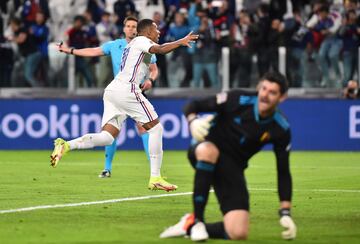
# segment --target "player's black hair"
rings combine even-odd
[[[268,72],[264,74],[261,80],[261,81],[266,80],[270,81],[271,82],[277,83],[280,87],[280,92],[281,94],[285,94],[287,92],[288,88],[288,82],[285,76],[278,72]]]
[[[137,27],[137,32],[140,33],[144,32],[145,30],[153,25],[153,20],[149,19],[143,19],[139,21]]]

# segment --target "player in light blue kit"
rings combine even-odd
[[[115,77],[119,71],[120,67],[121,60],[124,49],[131,40],[136,37],[136,32],[137,24],[138,20],[134,17],[127,17],[124,22],[124,28],[125,38],[107,42],[103,44],[99,47],[91,48],[77,49],[66,47],[62,45],[59,46],[59,51],[78,56],[88,57],[105,56],[103,55],[111,56],[112,63],[114,76]],[[111,145],[105,147],[105,166],[104,170],[100,173],[99,178],[111,177],[112,162],[116,149],[116,139]],[[158,69],[156,63],[156,56],[152,55],[151,59],[151,63],[149,67],[149,77],[145,80],[143,82],[141,87],[143,91],[145,91],[152,88],[154,82],[158,75]],[[148,144],[148,134],[145,129],[141,126],[137,126],[138,131],[142,138],[144,148],[148,159],[149,159]],[[156,167],[152,167],[150,164],[151,170],[151,176],[156,175],[160,175],[160,168]],[[157,189],[162,189],[159,183]]]

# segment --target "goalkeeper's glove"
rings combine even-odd
[[[290,209],[284,208],[283,208],[279,210],[280,220],[279,222],[281,226],[285,228],[285,230],[281,232],[283,240],[284,239],[287,240],[295,239],[297,230],[296,226],[294,222],[291,217],[290,213]]]
[[[210,115],[200,118],[196,117],[196,118],[190,121],[190,130],[193,137],[195,139],[199,142],[200,142],[204,141],[206,136],[208,135],[211,121],[214,119],[214,115]]]

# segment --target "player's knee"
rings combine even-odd
[[[249,227],[249,215],[247,210],[242,210],[238,209],[240,210],[234,210],[227,212],[224,216],[224,224],[225,230],[230,240],[243,240],[247,239],[248,235]]]
[[[146,131],[151,134],[152,133],[156,133],[162,135],[163,133],[163,127],[161,123],[157,123],[155,126],[148,130]]]
[[[101,139],[102,143],[104,146],[109,145],[110,145],[114,142],[114,138],[110,133],[106,131],[102,131],[101,134]]]
[[[196,158],[197,160],[201,160],[215,164],[217,162],[219,155],[219,151],[217,147],[213,143],[206,141],[201,143],[196,147],[195,152]]]
[[[141,124],[137,123],[136,124],[137,130],[139,135],[142,135],[147,132],[145,128],[143,128]]]

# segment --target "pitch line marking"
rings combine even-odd
[[[98,201],[85,202],[73,203],[64,204],[46,205],[42,205],[30,207],[11,209],[4,210],[0,210],[0,214],[31,211],[43,209],[63,208],[70,207],[74,207],[92,205],[123,202],[130,201],[144,200],[151,199],[167,197],[183,196],[192,194],[192,192],[184,192],[182,193],[172,193],[168,194],[152,195],[136,197],[129,197],[125,198],[113,199]],[[334,189],[311,189],[309,190],[293,190],[295,191],[299,191],[322,192],[329,192],[350,193],[360,193],[360,190],[356,190]],[[250,188],[249,191],[277,191],[277,189],[265,188]],[[213,192],[213,190],[210,191]]]

